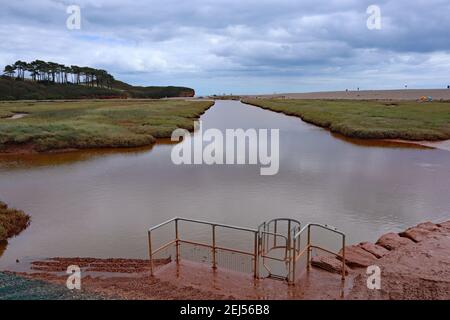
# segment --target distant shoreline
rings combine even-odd
[[[318,92],[296,93],[265,94],[255,95],[243,95],[240,97],[249,98],[260,98],[264,99],[271,98],[302,99],[337,99],[360,100],[407,100],[414,101],[423,96],[431,96],[434,101],[446,100],[450,100],[450,89],[396,89],[391,90],[368,90],[330,91]]]

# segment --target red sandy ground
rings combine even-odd
[[[58,283],[65,283],[67,276],[64,272],[69,265],[79,265],[83,271],[82,288],[87,291],[118,299],[299,299],[450,299],[450,221],[440,224],[426,223],[410,228],[399,234],[390,234],[382,236],[376,244],[365,243],[346,247],[346,256],[349,273],[344,283],[338,273],[339,263],[335,258],[325,259],[329,271],[314,267],[300,277],[295,286],[289,286],[285,283],[269,279],[254,280],[250,275],[219,269],[213,271],[210,266],[182,260],[179,265],[169,260],[156,262],[157,270],[154,277],[150,277],[148,261],[131,259],[59,258],[33,262],[30,271],[22,274],[27,277]],[[378,265],[381,269],[381,290],[368,290],[367,284],[366,265]]]

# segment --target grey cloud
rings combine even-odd
[[[112,71],[117,77],[141,84],[177,84],[196,85],[209,94],[224,85],[230,85],[230,91],[247,90],[249,81],[263,90],[275,91],[295,85],[296,90],[321,90],[325,88],[334,89],[359,83],[374,87],[397,87],[404,81],[430,86],[444,85],[446,71],[440,65],[448,66],[450,46],[450,18],[450,2],[442,0],[413,1],[376,0],[382,11],[382,30],[371,31],[366,28],[366,9],[373,1],[349,0],[322,1],[318,0],[252,0],[244,1],[222,0],[196,0],[182,1],[176,0],[138,1],[108,0],[11,1],[1,0],[0,22],[0,66],[19,59],[31,60],[36,58],[59,61],[63,63],[99,66]],[[70,31],[65,28],[66,6],[77,3],[82,7],[82,30]],[[380,78],[390,74],[389,80]]]

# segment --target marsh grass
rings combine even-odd
[[[249,99],[242,102],[266,109],[302,118],[306,122],[314,124],[351,138],[378,139],[431,140],[429,141],[450,139],[450,102],[437,102],[421,103],[413,101],[390,102],[376,101],[342,100],[297,100],[291,99],[287,100],[275,99]]]
[[[156,100],[94,100],[83,101],[27,102],[0,102],[0,152],[7,150],[12,147],[28,146],[37,151],[45,151],[61,149],[73,149],[108,147],[136,147],[149,145],[155,142],[155,138],[169,137],[174,129],[181,128],[192,130],[196,119],[212,105],[213,101]],[[26,117],[13,120],[5,118],[11,116],[15,113],[27,113]]]
[[[7,207],[7,205],[0,201],[0,241],[8,240],[7,239],[17,235],[26,228],[27,228],[30,222],[30,217],[22,211],[17,210],[13,209]]]

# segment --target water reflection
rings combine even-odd
[[[3,254],[6,250],[8,243],[6,240],[0,240],[0,258],[1,258]]]
[[[103,157],[117,154],[134,156],[143,153],[150,152],[155,146],[162,145],[171,145],[175,143],[168,139],[158,139],[156,144],[144,147],[128,148],[104,148],[80,150],[76,151],[29,154],[18,155],[12,154],[0,154],[0,171],[8,169],[37,167],[48,166],[55,166],[69,164],[82,161],[91,160],[99,157]]]

